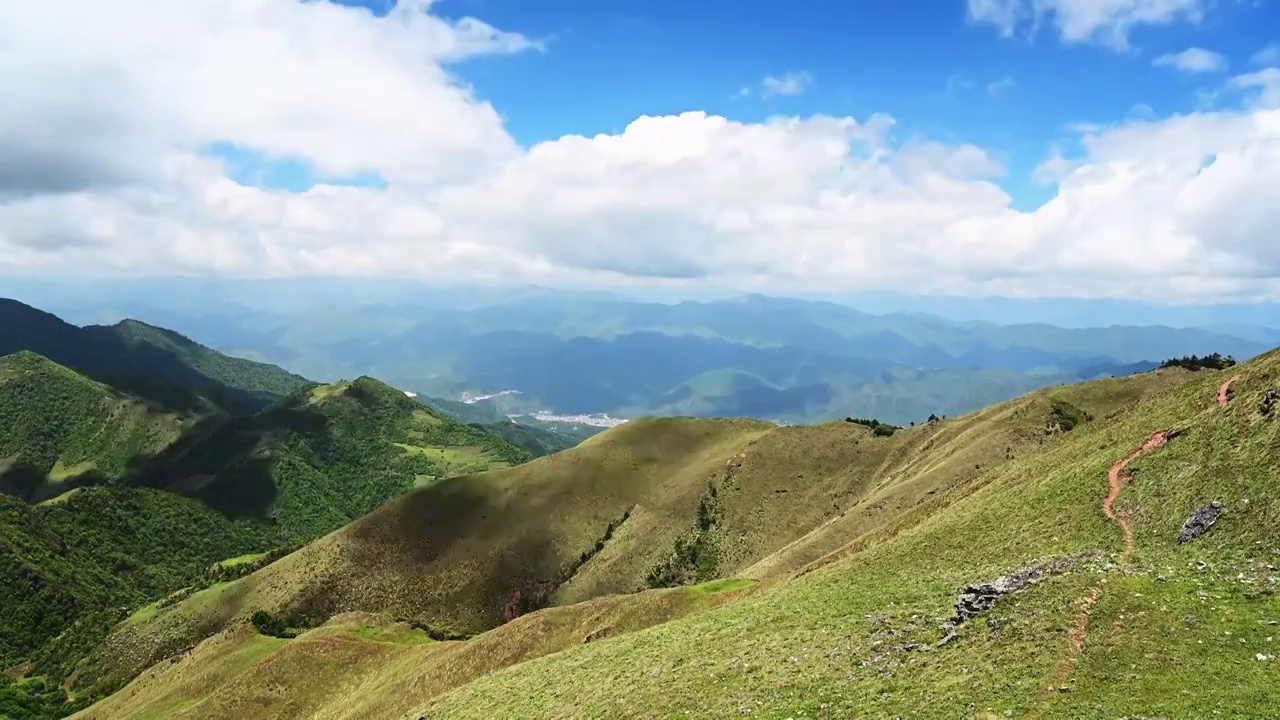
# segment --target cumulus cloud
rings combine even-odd
[[[473,54],[536,51],[536,44],[500,30],[438,20],[420,0],[383,17],[317,2],[279,0],[204,0],[158,6],[138,1],[132,18],[73,19],[40,3],[0,4],[0,24],[24,28],[0,62],[0,92],[18,112],[0,114],[0,166],[8,172],[0,199],[0,268],[192,273],[397,275],[458,280],[697,283],[785,290],[891,288],[946,292],[1141,296],[1162,299],[1280,296],[1280,247],[1270,233],[1280,220],[1280,112],[1263,101],[1270,75],[1240,76],[1231,82],[1258,95],[1257,104],[1239,111],[1128,120],[1117,126],[1080,128],[1069,160],[1053,153],[1036,175],[1057,185],[1056,196],[1035,211],[1016,210],[1002,185],[1006,171],[990,152],[974,145],[897,139],[892,117],[779,117],[744,123],[704,112],[639,117],[618,133],[558,138],[521,149],[492,108],[452,76],[448,65]],[[372,170],[387,179],[386,188],[318,186],[296,193],[237,184],[204,149],[217,141],[296,159],[333,174]],[[48,139],[70,106],[75,129],[62,148]],[[38,92],[38,85],[78,88],[62,106]],[[8,170],[25,151],[27,167],[66,168],[64,173]]]
[[[287,0],[187,0],[178,3],[120,0],[110,1],[0,4],[0,26],[9,30],[0,65],[0,95],[7,99],[0,126],[0,191],[74,190],[157,177],[160,159],[171,150],[194,151],[213,141],[229,141],[273,157],[301,157],[325,175],[340,176],[370,171],[426,181],[507,157],[517,150],[491,106],[477,101],[451,78],[442,64],[482,54],[518,52],[537,44],[469,18],[451,24],[430,14],[425,0],[404,1],[385,17],[328,3]]]
[[[763,97],[767,98],[777,96],[793,96],[802,94],[815,82],[813,77],[809,72],[800,71],[787,73],[780,77],[768,76],[761,81],[761,92]]]
[[[1199,22],[1212,0],[967,0],[968,16],[972,21],[994,25],[1003,36],[1012,37],[1021,30],[1032,32],[1050,22],[1065,42],[1093,42],[1107,45],[1119,50],[1127,49],[1130,29],[1143,25],[1167,25],[1179,21]]]
[[[1186,73],[1195,73],[1218,72],[1226,70],[1228,66],[1227,58],[1222,54],[1197,47],[1192,47],[1177,53],[1165,54],[1157,57],[1153,62],[1154,66],[1170,67]]]

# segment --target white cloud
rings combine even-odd
[[[1032,178],[1038,185],[1056,185],[1066,178],[1077,166],[1075,162],[1070,160],[1063,155],[1060,148],[1055,146],[1051,151],[1050,155],[1033,170]]]
[[[1225,71],[1228,66],[1227,58],[1222,54],[1197,47],[1192,47],[1177,53],[1165,54],[1158,57],[1153,61],[1154,66],[1171,67],[1186,73],[1200,73]]]
[[[1232,78],[1229,84],[1231,88],[1245,92],[1256,91],[1251,103],[1257,107],[1268,108],[1280,108],[1280,68],[1272,67],[1250,73],[1239,75]]]
[[[1166,299],[1280,296],[1280,249],[1271,232],[1280,220],[1280,112],[1262,102],[1272,75],[1240,76],[1231,82],[1258,94],[1257,106],[1238,111],[1128,120],[1118,126],[1083,129],[1070,161],[1055,152],[1036,170],[1037,179],[1057,184],[1056,196],[1034,212],[1016,211],[999,183],[1005,171],[987,150],[970,145],[894,139],[892,118],[782,117],[749,124],[699,112],[637,119],[617,134],[563,137],[523,149],[512,140],[493,109],[451,78],[444,64],[472,52],[509,52],[526,45],[496,31],[479,33],[420,14],[423,2],[384,18],[328,5],[277,0],[213,0],[157,6],[137,0],[133,16],[76,19],[38,3],[0,4],[0,25],[23,28],[0,65],[0,93],[19,111],[0,114],[0,168],[25,157],[27,172],[9,171],[0,205],[0,269],[85,271],[404,275],[460,280],[623,283],[681,282],[786,290],[909,288],[922,291],[1141,296]],[[386,189],[318,186],[302,194],[240,186],[200,150],[216,140],[304,159],[327,171],[371,170],[388,179]],[[56,103],[41,87],[78,88],[76,105]],[[34,170],[61,167],[71,178]]]
[[[1011,77],[1006,75],[1002,78],[992,82],[987,85],[987,91],[990,96],[996,97],[1016,87],[1016,81]]]
[[[1097,42],[1120,50],[1127,49],[1130,29],[1143,25],[1166,25],[1180,21],[1199,22],[1212,0],[967,0],[968,17],[973,21],[994,25],[1003,36],[1011,37],[1023,29],[1033,32],[1047,22],[1051,22],[1065,42]]]
[[[535,43],[468,18],[451,24],[428,14],[425,0],[402,3],[386,17],[326,3],[289,0],[188,0],[176,3],[124,0],[109,2],[49,2],[0,4],[0,26],[10,29],[0,68],[0,94],[7,102],[0,125],[0,190],[68,190],[141,179],[156,174],[161,156],[175,149],[190,151],[217,140],[230,141],[272,156],[304,157],[326,175],[348,175],[371,170],[424,180],[506,158],[517,150],[494,110],[454,82],[441,64],[480,54],[504,54],[534,47]]]
[[[1274,65],[1280,65],[1280,42],[1274,42],[1257,51],[1250,59],[1254,64],[1267,66]]]
[[[799,72],[789,72],[780,77],[768,76],[761,83],[761,95],[766,98],[777,96],[793,96],[802,94],[815,83],[813,76],[807,72],[801,71]]]
[[[989,23],[995,25],[1003,36],[1012,37],[1020,24],[1026,20],[1031,13],[1031,7],[1022,0],[968,0],[967,7],[968,16],[971,20]]]

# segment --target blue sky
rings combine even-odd
[[[571,134],[618,133],[636,117],[702,110],[742,121],[760,121],[771,115],[828,114],[862,119],[879,112],[895,117],[895,138],[972,143],[992,152],[1007,168],[1002,183],[1019,209],[1033,209],[1054,192],[1031,181],[1031,173],[1056,143],[1070,156],[1078,123],[1109,124],[1147,115],[1162,117],[1196,110],[1206,94],[1222,87],[1223,72],[1188,73],[1152,63],[1159,56],[1199,46],[1226,55],[1230,71],[1247,72],[1255,54],[1280,38],[1280,3],[1273,0],[1221,0],[1199,22],[1133,26],[1127,49],[1120,51],[1096,42],[1065,42],[1050,26],[1004,38],[993,26],[968,19],[965,0],[808,0],[784,4],[768,0],[543,0],[438,0],[431,11],[448,18],[475,16],[494,26],[545,41],[545,50],[511,57],[479,57],[451,68],[497,109],[512,135],[525,146]],[[761,79],[806,72],[813,80],[799,95],[761,97]],[[343,0],[383,14],[392,5],[386,0]]]

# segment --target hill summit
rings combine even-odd
[[[13,300],[0,298],[0,356],[22,351],[33,352],[121,392],[179,413],[191,414],[213,411],[242,412],[255,410],[307,384],[307,380],[275,366],[224,355],[173,332],[134,321],[125,321],[112,326],[76,327],[48,313]]]
[[[286,544],[302,542],[361,516],[396,494],[450,475],[512,465],[531,459],[530,455],[485,432],[444,417],[378,380],[363,377],[331,384],[309,385],[254,414],[230,417],[213,417],[153,459],[138,473],[137,484],[168,489],[200,499],[229,516],[269,519]]]

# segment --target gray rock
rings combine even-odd
[[[1267,417],[1271,416],[1277,406],[1280,405],[1280,391],[1273,388],[1266,391],[1259,407],[1259,411],[1263,416]]]
[[[942,637],[936,646],[940,647],[955,639],[956,627],[978,615],[993,609],[1000,598],[1006,595],[1018,592],[1046,577],[1064,572],[1074,567],[1075,558],[1059,558],[1037,565],[1020,569],[990,582],[964,586],[954,604],[955,612],[953,616],[941,625]]]
[[[1223,504],[1215,501],[1198,509],[1190,515],[1184,523],[1178,535],[1177,539],[1180,544],[1186,543],[1197,538],[1206,532],[1212,525],[1216,523],[1223,510]]]

